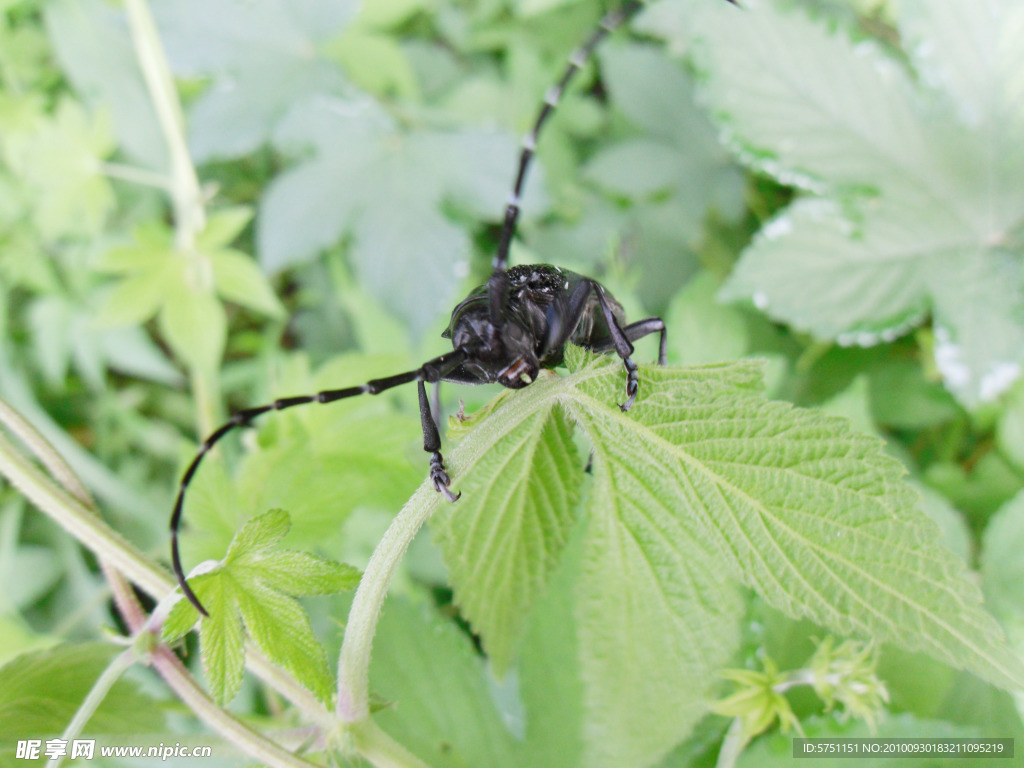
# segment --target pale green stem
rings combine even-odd
[[[373,640],[381,608],[394,572],[411,542],[436,506],[437,493],[429,483],[424,483],[394,519],[374,551],[360,581],[349,614],[339,661],[337,708],[336,712],[338,719],[347,724],[360,723],[369,719],[369,666]]]
[[[216,408],[212,391],[216,385],[212,381],[214,377],[207,375],[197,367],[193,366],[190,370],[190,379],[193,396],[196,406],[199,433],[204,436],[211,434],[215,428],[215,418]]]
[[[170,171],[169,190],[174,211],[176,249],[186,258],[194,258],[196,239],[206,224],[203,196],[197,173],[187,145],[183,112],[169,64],[149,7],[145,0],[125,0],[125,7],[134,47],[170,156]],[[191,383],[197,404],[199,432],[208,435],[214,427],[215,413],[213,393],[216,389],[215,373],[191,367]],[[199,286],[204,291],[212,286]]]
[[[0,472],[31,502],[82,543],[150,594],[160,598],[175,586],[169,576],[108,526],[80,501],[55,486],[43,472],[24,456],[4,437],[0,435]]]
[[[153,596],[162,597],[174,588],[173,580],[117,534],[80,502],[53,485],[41,471],[24,457],[4,438],[0,435],[0,472],[34,504],[85,545]],[[168,684],[199,717],[247,754],[270,765],[290,768],[313,765],[294,757],[220,708],[201,691],[183,666],[171,663],[167,656],[177,661],[169,649],[159,648],[154,653],[154,664]],[[319,705],[313,711],[316,723],[325,723],[328,718]],[[295,683],[280,692],[290,698],[299,684]],[[279,682],[283,675],[276,674],[273,681]]]
[[[0,434],[0,471],[26,498],[89,549],[101,560],[110,564],[158,602],[167,596],[176,586],[170,574],[149,560],[114,531],[88,507],[59,488]],[[251,645],[247,645],[247,664],[253,672],[303,711],[311,721],[327,728],[333,722],[328,712],[316,698],[292,677],[271,663]],[[0,400],[0,422],[18,434],[23,441],[41,454],[46,454],[45,440],[5,404]],[[126,619],[134,632],[139,630],[141,623],[140,617],[128,615]],[[63,465],[63,460],[53,451],[47,462],[48,466]],[[76,478],[69,483],[81,487]]]
[[[171,650],[163,645],[153,650],[152,664],[176,694],[206,725],[210,726],[254,760],[275,768],[313,768],[314,764],[292,754],[218,706],[198,685]]]
[[[76,712],[60,738],[69,743],[78,737],[89,720],[117,681],[137,660],[137,655],[134,648],[127,648],[113,659],[97,679]],[[58,768],[66,755],[62,754],[50,759],[47,764],[47,768]]]
[[[429,766],[396,742],[371,719],[367,719],[351,728],[354,749],[363,758],[377,768],[429,768]]]
[[[739,757],[742,753],[749,740],[743,730],[741,718],[736,717],[732,722],[723,741],[716,764],[716,768],[734,768]]]
[[[189,153],[185,136],[183,113],[167,58],[149,8],[145,0],[125,0],[125,7],[135,51],[170,155],[171,194],[173,204],[177,247],[184,252],[193,250],[196,235],[203,229],[205,222],[202,194],[197,175]]]
[[[169,176],[146,169],[118,163],[104,162],[99,164],[99,171],[109,177],[136,184],[158,188],[170,192],[172,185]]]

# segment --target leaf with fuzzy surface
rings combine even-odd
[[[938,528],[917,510],[916,496],[903,480],[903,467],[884,453],[879,439],[854,433],[846,421],[763,398],[759,365],[751,362],[678,369],[641,366],[640,396],[630,414],[617,409],[624,385],[621,362],[607,357],[588,358],[571,349],[567,359],[576,372],[566,378],[549,375],[501,402],[446,455],[458,489],[509,481],[472,478],[478,468],[488,478],[506,466],[494,464],[495,445],[539,429],[556,409],[565,411],[587,435],[594,446],[593,484],[586,507],[587,522],[575,608],[585,712],[586,765],[648,764],[682,738],[706,709],[706,696],[736,642],[736,624],[742,612],[733,580],[746,583],[787,614],[808,617],[837,632],[888,640],[969,670],[1008,688],[1024,680],[1021,664],[1008,649],[993,619],[982,610],[980,592],[966,577],[964,565],[938,543]],[[470,547],[453,564],[453,573],[484,569],[494,555],[517,547],[516,517],[453,516],[442,520],[443,536],[467,544],[472,540],[502,543],[474,566]],[[456,581],[456,598],[477,630],[493,629],[487,614],[471,608],[526,581],[522,565],[499,578]],[[438,495],[425,484],[410,503],[439,506]],[[514,475],[551,470],[535,465],[517,468]]]
[[[929,3],[910,0],[893,4],[908,54],[920,79],[880,45],[853,40],[846,30],[828,29],[798,9],[781,3],[754,3],[742,11],[724,4],[666,1],[652,15],[648,29],[694,48],[707,102],[733,148],[752,167],[810,192],[767,224],[743,256],[723,291],[727,299],[747,298],[772,317],[843,344],[872,345],[892,340],[932,314],[936,328],[936,361],[948,389],[969,408],[993,399],[1020,375],[1024,361],[1024,291],[1020,288],[1024,253],[1019,235],[1024,224],[1024,119],[1019,104],[1020,46],[1013,42],[1024,25],[1024,9],[1011,1]]]
[[[308,616],[293,596],[331,593],[353,588],[358,583],[359,573],[352,567],[304,553],[278,549],[290,528],[290,520],[283,510],[272,510],[250,520],[234,537],[222,564],[214,571],[192,578],[189,583],[210,614],[200,625],[200,639],[204,668],[215,698],[222,703],[230,701],[238,692],[244,670],[244,642],[243,625],[256,644],[266,656],[293,674],[297,680],[326,702],[330,698],[332,683],[323,649],[314,634]],[[170,611],[163,629],[164,640],[174,641],[186,633],[198,618],[198,612],[188,601],[180,600]]]

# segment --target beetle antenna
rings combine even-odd
[[[535,152],[540,132],[545,122],[558,104],[565,90],[577,71],[585,65],[594,50],[603,39],[630,18],[644,4],[638,0],[633,0],[604,16],[595,30],[586,41],[569,56],[568,65],[561,77],[548,91],[531,131],[523,139],[519,163],[512,191],[506,204],[504,220],[497,251],[493,260],[493,274],[507,269],[508,254],[519,214],[522,191],[530,162]],[[493,307],[496,296],[492,288],[491,302]]]
[[[205,439],[181,479],[170,523],[172,567],[178,583],[187,599],[205,616],[209,614],[188,584],[181,564],[178,535],[184,508],[185,494],[202,460],[223,437],[237,428],[250,427],[254,419],[266,413],[309,404],[325,404],[364,394],[374,395],[407,383],[418,382],[422,392],[423,382],[436,383],[454,370],[466,360],[468,354],[458,349],[427,362],[418,369],[371,381],[361,385],[339,389],[321,391],[315,394],[281,398],[267,404],[238,411],[226,422]],[[438,491],[442,491],[449,500],[457,498],[447,487],[448,479],[440,452],[437,428],[429,409],[420,407],[425,449],[432,454],[430,475]]]

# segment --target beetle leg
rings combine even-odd
[[[424,450],[432,454],[430,462],[430,478],[436,490],[444,494],[449,502],[454,502],[461,496],[461,492],[455,495],[449,488],[450,478],[445,468],[443,457],[440,451],[441,444],[437,425],[432,414],[423,379],[417,380],[421,420],[424,442]]]

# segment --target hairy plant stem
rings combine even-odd
[[[361,723],[369,719],[369,666],[373,640],[381,608],[394,572],[413,539],[435,509],[437,493],[429,483],[424,483],[394,519],[374,551],[360,581],[349,614],[339,659],[338,686],[336,713],[339,720],[346,724]]]
[[[112,660],[97,679],[60,737],[64,741],[69,743],[76,739],[108,693],[123,673],[138,661],[137,655],[134,648],[127,648],[116,656]],[[66,753],[51,758],[47,763],[46,768],[58,768],[64,760]]]
[[[4,402],[0,400],[0,422],[29,446],[45,465],[61,478],[62,483],[75,490],[73,495],[59,487],[0,434],[0,472],[32,503],[93,552],[118,575],[108,577],[120,610],[133,634],[141,630],[145,620],[144,614],[121,575],[125,576],[157,601],[163,599],[176,588],[173,578],[105,524],[96,511],[82,502],[89,497],[81,484],[61,458],[37,432]],[[247,643],[247,665],[251,671],[299,708],[309,720],[325,730],[335,722],[320,702],[288,673],[273,665],[251,645]]]

